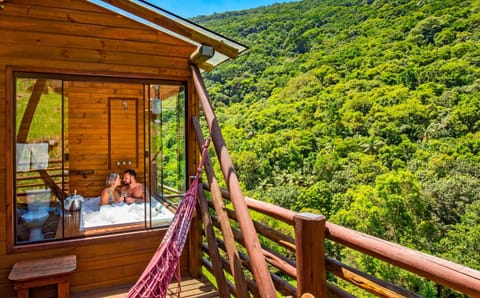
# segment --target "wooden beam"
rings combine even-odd
[[[343,298],[355,298],[357,297],[347,292],[336,285],[332,283],[327,283],[328,293],[328,297]]]
[[[374,257],[428,279],[439,284],[473,297],[477,297],[480,292],[480,272],[470,268],[433,256],[381,239],[331,223],[326,223],[326,238],[351,248]]]
[[[204,224],[204,230],[205,236],[207,240],[208,250],[210,257],[212,261],[212,270],[216,279],[217,284],[220,297],[229,297],[230,293],[228,289],[228,286],[225,275],[223,272],[223,268],[213,227],[212,219],[208,210],[208,205],[207,200],[204,195],[203,184],[199,184],[198,192],[200,209],[201,211]]]
[[[275,274],[271,273],[272,279],[276,287],[277,291],[284,295],[286,297],[291,297],[296,296],[296,288],[284,279]],[[246,254],[240,252],[240,256],[246,269],[247,269],[251,272],[253,271],[252,266],[250,259]],[[250,278],[248,281],[249,289],[255,296],[253,297],[260,297],[258,293],[258,287],[254,284],[250,282]],[[218,245],[224,250],[224,243],[218,239]],[[236,233],[239,234],[238,229]],[[278,268],[282,271],[284,269]]]
[[[30,127],[34,115],[40,99],[43,92],[46,86],[46,80],[37,80],[34,85],[32,92],[23,116],[17,136],[16,143],[25,143],[27,140]]]
[[[191,70],[195,87],[199,97],[211,137],[212,137],[217,157],[219,160],[224,178],[230,192],[232,201],[238,220],[241,231],[245,238],[245,246],[252,261],[253,273],[259,288],[261,297],[276,297],[276,291],[264,257],[260,248],[261,246],[244,198],[237,175],[234,169],[233,164],[227,150],[218,122],[215,115],[199,70],[195,65],[190,65]]]
[[[212,71],[214,67],[212,64],[205,62],[197,66],[200,68],[208,72]]]
[[[257,211],[286,223],[289,225],[293,225],[295,220],[296,212],[292,211],[276,205],[269,203],[257,200],[245,196],[245,201],[250,209]],[[227,199],[231,201],[231,196],[228,190],[222,189],[222,196]],[[208,185],[204,185],[205,188],[209,190]]]
[[[275,267],[279,269],[284,273],[295,279],[297,278],[296,266],[295,262],[288,258],[283,256],[277,252],[274,251],[263,245],[262,246],[262,252],[265,257],[266,261]],[[241,232],[237,229],[232,229],[234,235],[237,242],[244,246],[244,238]],[[242,264],[251,271],[252,271],[249,260],[245,262]],[[214,221],[215,224],[218,225],[218,221]]]
[[[238,251],[235,245],[234,238],[227,213],[224,207],[223,201],[219,185],[214,173],[212,162],[207,154],[204,166],[208,181],[211,186],[211,191],[214,204],[220,224],[222,233],[226,244],[226,249],[230,263],[230,268],[235,281],[236,297],[248,297],[247,286],[245,278],[243,274]],[[192,117],[192,121],[196,135],[198,147],[203,146],[204,141],[201,128],[198,120],[196,117]]]
[[[367,291],[377,296],[382,297],[399,298],[404,297],[417,298],[421,298],[421,296],[415,293],[402,288],[373,276],[369,275],[354,268],[346,265],[333,258],[326,256],[326,265],[327,271],[331,272],[342,279],[351,283],[358,287]]]
[[[205,269],[206,269],[212,274],[213,274],[213,270],[212,265],[207,258],[202,258],[202,263]],[[235,292],[234,290],[235,286],[228,280],[226,280],[227,288],[229,293],[233,295]],[[202,251],[208,253],[208,248],[204,245],[206,244],[202,244]],[[224,265],[223,259],[219,260],[222,262],[222,269]],[[230,297],[229,295],[225,296],[220,296],[219,294],[219,297]]]
[[[190,58],[190,62],[197,65],[200,65],[208,60],[214,56],[215,52],[215,50],[210,46],[206,45],[202,45],[196,49],[194,53],[191,54]]]
[[[200,68],[208,72],[213,70],[214,66],[210,63],[206,62],[215,55],[215,49],[212,47],[207,45],[203,45],[199,47],[198,47],[196,51],[190,55],[190,63],[197,65]]]
[[[202,221],[198,207],[198,203],[193,214],[191,222],[190,230],[188,234],[188,242],[189,240],[188,250],[189,264],[188,269],[191,276],[197,278],[202,275],[201,264],[201,258],[202,258],[200,249],[202,241]]]
[[[68,193],[64,192],[63,189],[58,186],[48,173],[47,171],[42,169],[43,170],[39,170],[39,173],[42,179],[45,183],[51,190],[54,195],[55,195],[62,203],[64,198],[68,197]]]
[[[216,50],[230,58],[236,58],[239,54],[237,49],[220,40],[215,39],[207,35],[195,30],[188,26],[186,26],[161,14],[156,13],[153,11],[138,5],[130,1],[116,0],[102,0],[105,2],[124,10],[144,19],[171,31],[188,38],[201,44],[207,44],[211,46]]]

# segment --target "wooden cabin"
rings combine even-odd
[[[323,216],[297,213],[243,196],[201,76],[201,70],[208,71],[225,60],[237,57],[246,47],[141,0],[0,0],[0,112],[4,121],[0,122],[0,259],[0,292],[2,297],[13,297],[26,287],[18,277],[18,267],[26,271],[53,257],[65,260],[70,283],[58,286],[74,297],[105,297],[115,292],[120,298],[136,281],[154,254],[197,170],[200,149],[205,141],[203,133],[207,130],[225,182],[219,183],[212,165],[214,159],[207,158],[204,169],[206,179],[199,186],[197,211],[191,222],[190,234],[180,261],[183,280],[196,281],[181,288],[192,297],[273,297],[278,296],[353,297],[327,277],[327,272],[375,295],[386,297],[416,297],[414,293],[394,285],[394,281],[383,281],[325,255],[325,239],[353,249],[470,296],[480,296],[480,272],[329,223]],[[133,169],[145,192],[142,201],[132,204],[113,203],[100,207],[102,190],[116,182],[107,178],[122,176],[126,169]],[[57,286],[31,282],[29,292],[34,297],[55,297]],[[251,219],[252,212],[279,222],[291,228],[287,232]]]
[[[189,119],[199,113],[198,98],[194,89],[190,65],[197,65],[200,69],[211,70],[215,65],[240,54],[246,47],[143,1],[29,0],[0,0],[0,111],[2,115],[0,125],[1,152],[0,156],[0,291],[2,297],[14,296],[13,284],[8,278],[12,266],[21,260],[76,254],[77,268],[71,277],[71,292],[76,293],[136,281],[160,242],[180,200],[197,168],[198,151]],[[121,175],[127,169],[133,169],[149,196],[144,207],[134,211],[138,218],[125,221],[127,214],[113,214],[113,221],[102,217],[98,225],[88,223],[88,209],[98,213],[99,197],[111,172]],[[200,270],[190,263],[187,252],[181,262],[182,270]],[[155,218],[146,208],[155,204],[166,216]],[[71,199],[75,193],[83,207],[72,209]]]

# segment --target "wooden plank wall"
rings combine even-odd
[[[8,279],[9,272],[14,263],[21,259],[36,258],[66,254],[76,254],[78,258],[78,267],[72,277],[71,292],[77,292],[135,281],[152,256],[165,231],[144,232],[136,235],[118,236],[105,239],[78,241],[73,244],[60,244],[55,247],[48,246],[34,250],[23,250],[7,253],[7,217],[6,210],[7,200],[13,200],[7,192],[7,181],[11,181],[11,169],[7,170],[7,160],[13,157],[6,154],[10,151],[6,145],[6,139],[11,137],[7,132],[6,118],[7,108],[7,66],[19,67],[26,71],[34,71],[43,70],[56,73],[89,74],[115,76],[122,73],[129,77],[179,80],[191,82],[188,64],[188,57],[196,48],[177,39],[120,16],[82,0],[6,0],[0,10],[0,115],[0,194],[0,292],[3,297],[14,297],[13,285]],[[188,257],[182,259],[182,270],[188,269]]]
[[[84,197],[98,197],[105,186],[105,178],[111,172],[116,172],[122,175],[123,171],[128,168],[134,169],[140,182],[143,182],[144,167],[143,106],[143,84],[132,84],[105,82],[67,81],[65,85],[65,95],[68,99],[69,127],[68,131],[69,167],[78,171],[93,170],[94,173],[85,175],[79,174],[71,174],[69,179],[70,191],[76,190]],[[123,110],[121,97],[126,99],[130,103],[126,111]],[[117,117],[113,117],[114,123],[109,124],[109,113],[122,113]],[[115,161],[130,161],[131,165],[116,165]],[[113,103],[115,108],[110,110],[109,101],[112,97],[116,98]],[[112,147],[110,153],[109,138]]]

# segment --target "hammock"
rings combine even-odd
[[[203,146],[201,160],[195,177],[178,208],[169,228],[166,233],[157,250],[139,279],[126,295],[127,298],[150,298],[165,297],[169,284],[175,273],[179,284],[178,292],[180,289],[180,267],[178,265],[181,253],[185,244],[189,229],[191,220],[195,206],[197,194],[197,188],[210,141],[209,137]]]

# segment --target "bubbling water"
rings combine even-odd
[[[97,211],[85,210],[82,211],[81,222],[81,229],[97,228],[112,225],[117,225],[135,223],[144,222],[145,219],[150,220],[150,216],[153,223],[169,224],[175,215],[166,208],[162,208],[160,204],[156,204],[156,206],[152,208],[149,203],[134,204],[129,205],[125,204],[121,206],[103,205]]]

